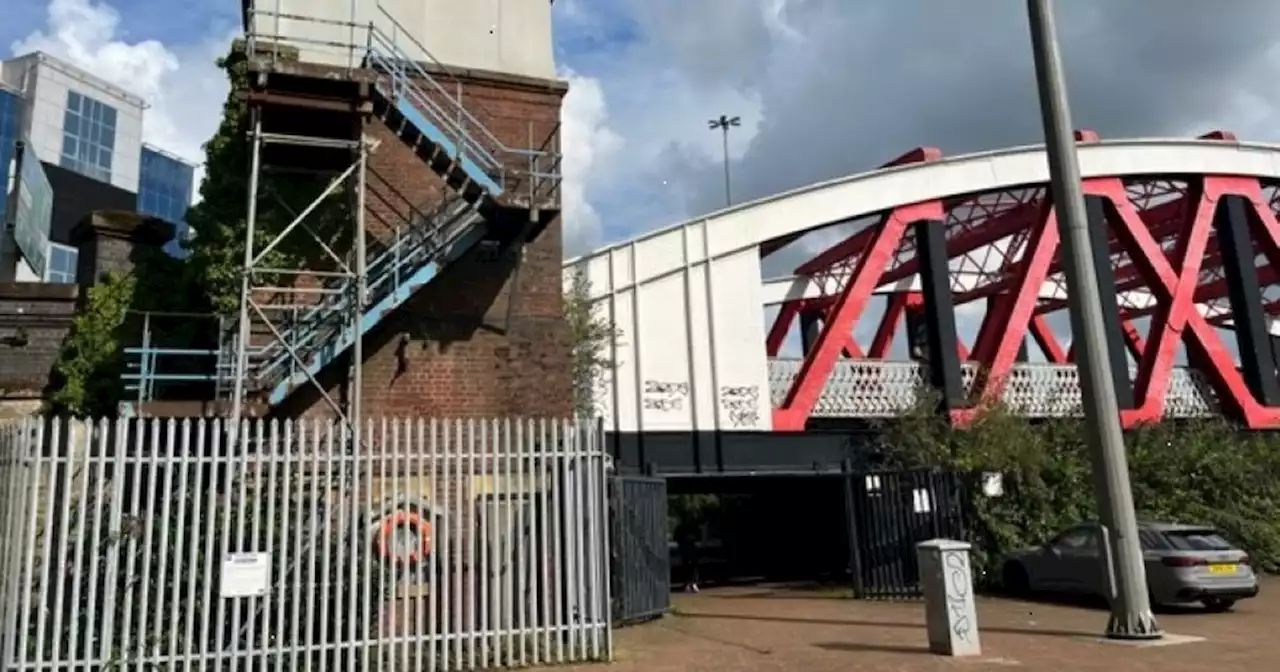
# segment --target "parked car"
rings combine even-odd
[[[1211,611],[1229,610],[1237,600],[1256,596],[1259,590],[1257,578],[1245,553],[1236,548],[1212,527],[1167,523],[1141,522],[1138,528],[1152,605],[1200,602]],[[1009,553],[1002,562],[1002,581],[1006,589],[1015,593],[1052,592],[1108,596],[1099,542],[1100,524],[1087,522],[1069,528],[1042,545]]]

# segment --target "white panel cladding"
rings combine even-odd
[[[612,322],[618,334],[608,353],[614,367],[596,383],[595,409],[617,431],[771,430],[771,408],[768,393],[768,370],[764,350],[765,329],[758,252],[753,248],[706,262],[704,224],[692,223],[672,236],[607,251],[566,266],[566,278],[581,270],[590,282],[597,315]],[[646,278],[637,286],[634,277]],[[679,262],[670,270],[671,258]]]
[[[253,33],[264,42],[276,41],[298,50],[302,61],[347,67],[360,65],[370,22],[413,59],[424,62],[434,60],[448,67],[484,70],[547,79],[556,79],[551,20],[551,3],[547,0],[485,0],[481,2],[458,2],[454,0],[256,0]],[[285,18],[279,15],[306,17],[301,19]]]
[[[761,307],[761,290],[758,249],[752,248],[711,263],[711,314],[715,327],[714,356],[718,421],[717,428],[733,430],[768,430],[772,428],[765,343],[764,313]]]

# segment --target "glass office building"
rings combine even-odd
[[[194,175],[194,166],[174,156],[150,147],[142,146],[137,207],[139,212],[161,218],[175,225],[175,239],[166,245],[165,251],[177,257],[184,253],[179,242],[185,240],[187,228],[185,216],[192,199]]]

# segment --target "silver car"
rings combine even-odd
[[[1237,600],[1257,596],[1258,581],[1245,552],[1235,548],[1212,527],[1166,523],[1139,523],[1139,535],[1144,558],[1149,592],[1153,605],[1201,602],[1209,610],[1224,611],[1231,608]],[[1050,592],[1085,594],[1106,597],[1107,591],[1099,543],[1100,527],[1097,523],[1083,523],[1066,530],[1041,546],[1019,550],[1006,556],[1002,564],[1002,580],[1005,588],[1013,593]]]

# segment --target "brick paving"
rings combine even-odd
[[[979,599],[978,609],[983,655],[980,659],[950,659],[929,654],[920,602],[873,602],[848,600],[834,591],[811,591],[769,587],[725,588],[674,597],[674,613],[659,621],[615,632],[616,661],[609,672],[709,672],[749,670],[753,672],[816,672],[857,670],[914,671],[969,669],[1178,671],[1273,670],[1280,657],[1280,638],[1273,634],[1280,619],[1280,578],[1264,581],[1261,597],[1239,603],[1233,613],[1211,614],[1195,609],[1165,610],[1157,615],[1165,632],[1202,637],[1206,640],[1175,645],[1140,648],[1099,641],[1108,614],[1101,607],[1038,603],[992,598]],[[602,669],[595,666],[579,666],[573,670]]]

